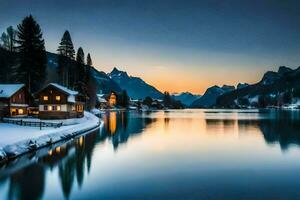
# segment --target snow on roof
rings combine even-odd
[[[77,91],[71,90],[61,85],[55,83],[51,83],[48,85],[51,85],[61,90],[69,95],[76,95],[79,93]]]
[[[108,101],[104,98],[98,97],[99,102],[102,103],[106,103]]]
[[[0,84],[0,97],[4,98],[8,98],[10,97],[23,87],[26,85],[22,84]]]

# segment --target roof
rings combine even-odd
[[[48,86],[50,85],[55,87],[67,94],[70,95],[78,95],[78,92],[73,90],[71,90],[61,85],[54,83],[50,83]]]
[[[106,103],[108,101],[104,98],[98,97],[99,102],[102,103]]]
[[[14,94],[19,90],[25,86],[24,84],[0,84],[0,97],[4,98],[8,98],[12,96]]]

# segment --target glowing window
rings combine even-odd
[[[11,115],[16,115],[17,111],[15,108],[12,108],[11,111]]]
[[[23,115],[24,114],[24,110],[22,109],[18,109],[18,113],[19,115]]]
[[[61,106],[57,106],[57,111],[60,111],[61,110]]]
[[[50,111],[54,110],[52,108],[52,106],[48,106],[48,110]]]
[[[77,105],[77,112],[83,112],[83,105]]]
[[[61,100],[61,96],[57,96],[55,97],[56,101],[60,101]]]
[[[48,101],[48,96],[43,96],[43,100],[46,101]]]

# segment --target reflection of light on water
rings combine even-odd
[[[79,145],[82,146],[83,144],[83,137],[82,135],[79,139]]]
[[[111,112],[109,115],[109,130],[112,135],[116,132],[117,124],[117,113],[115,112]]]
[[[55,151],[57,152],[55,153],[60,153],[61,149],[60,145],[59,147],[56,147]]]

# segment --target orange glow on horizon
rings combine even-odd
[[[258,72],[254,70],[250,71],[234,70],[229,70],[220,67],[218,68],[209,67],[201,69],[201,68],[192,70],[184,69],[160,67],[143,66],[141,67],[117,67],[119,70],[127,72],[129,76],[139,77],[149,84],[153,86],[162,92],[167,91],[171,93],[190,92],[194,94],[199,94],[203,95],[205,93],[206,89],[215,85],[222,86],[225,84],[230,85],[236,86],[239,82],[252,84],[258,82],[260,78],[264,72],[262,71],[258,73]],[[114,68],[112,67],[107,67],[99,69],[109,72]]]

